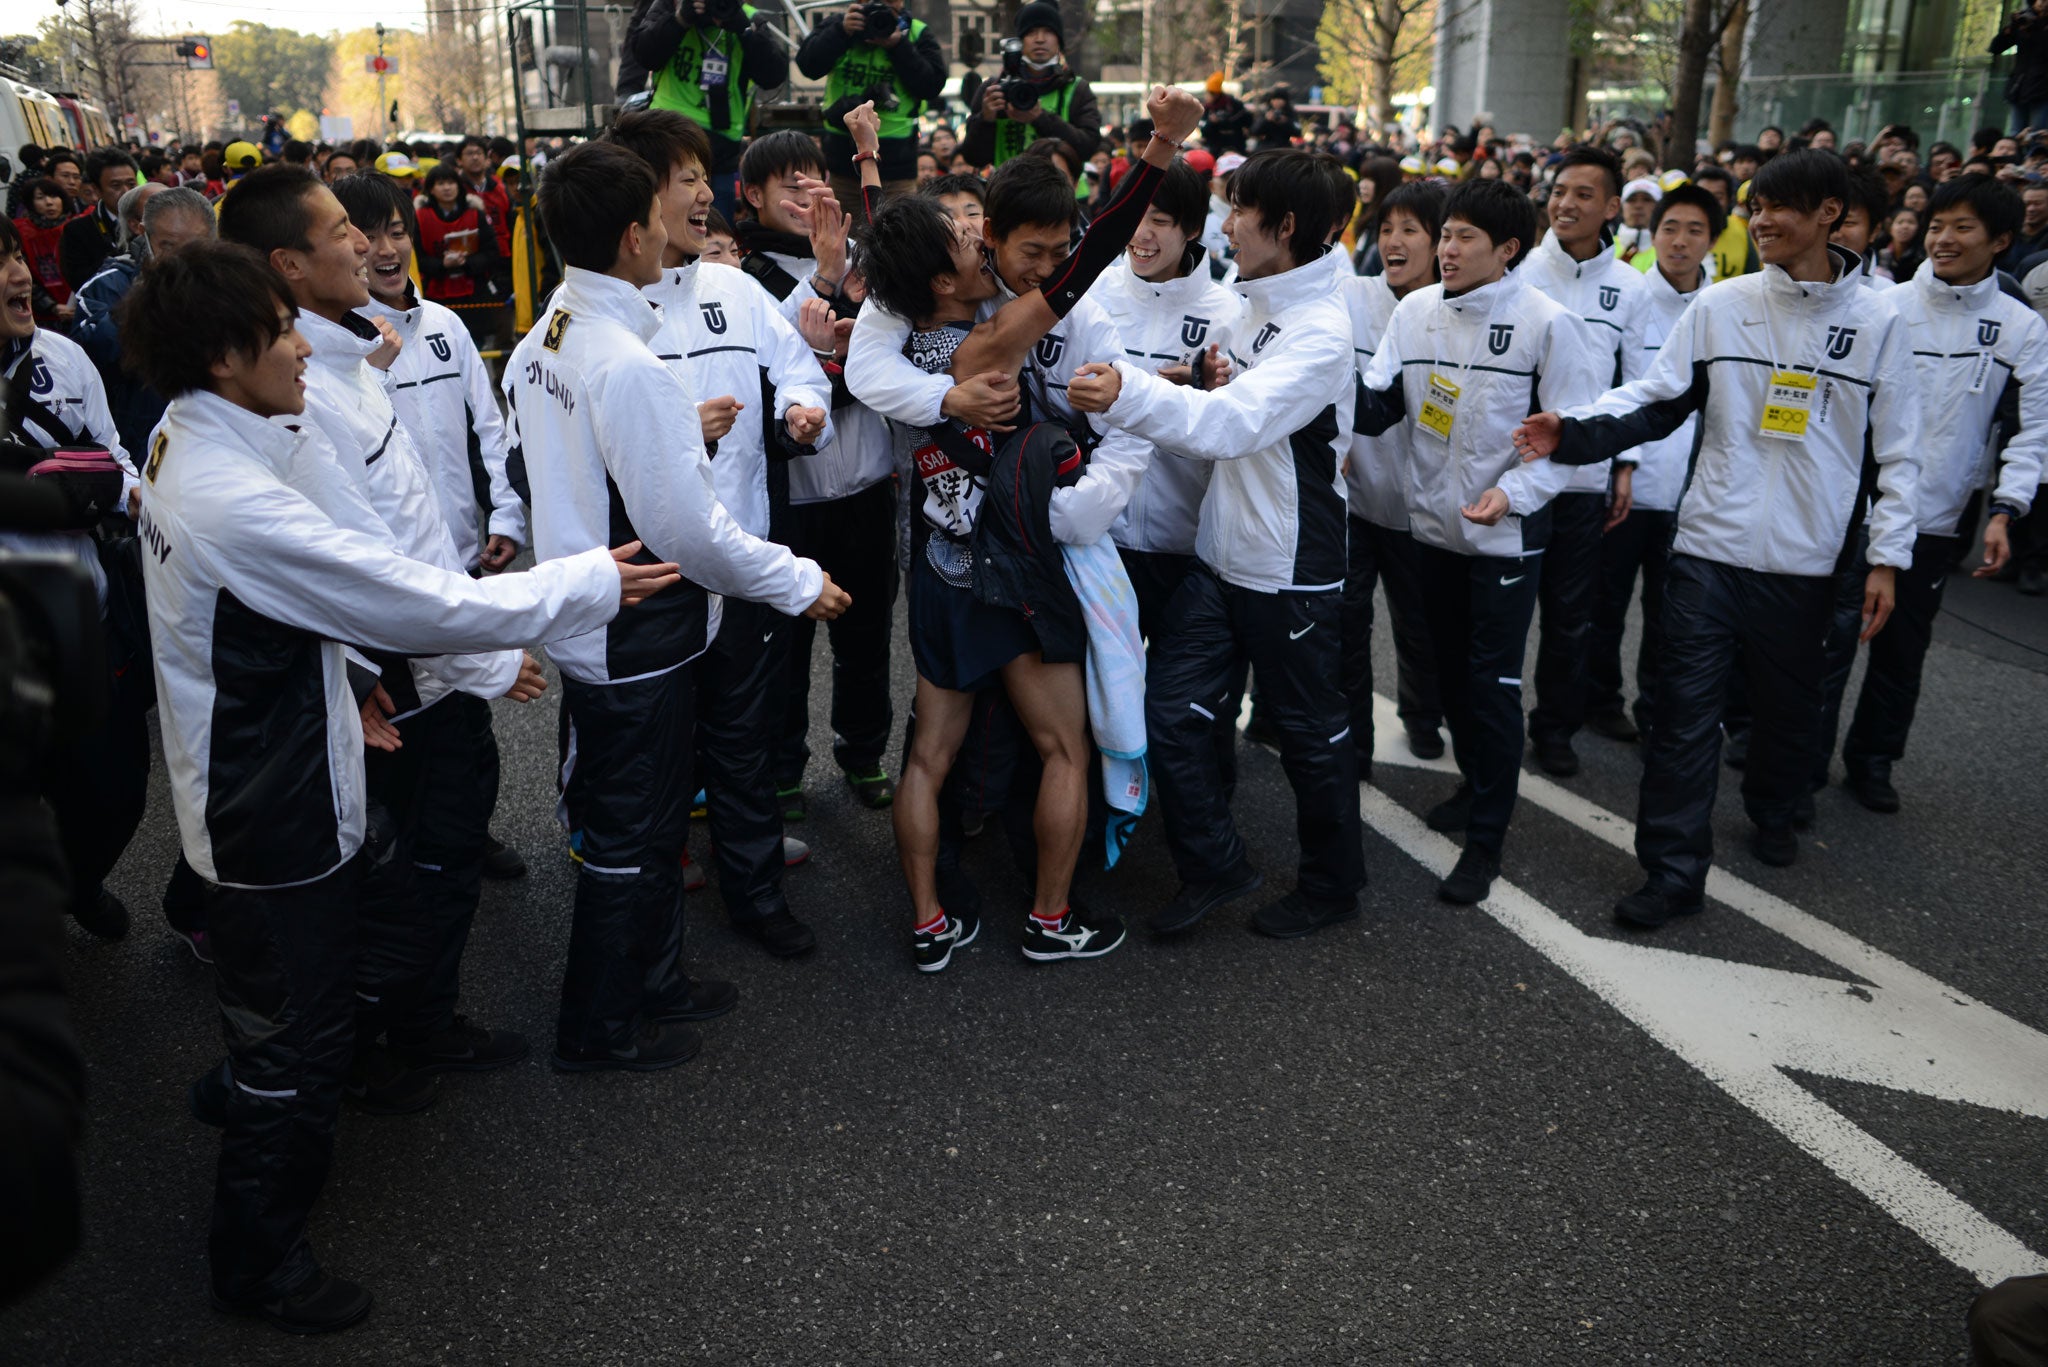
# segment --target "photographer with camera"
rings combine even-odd
[[[806,37],[796,53],[796,66],[807,78],[826,78],[824,150],[834,192],[856,227],[866,223],[852,140],[843,126],[846,113],[863,102],[873,101],[881,126],[877,159],[884,195],[910,193],[916,186],[918,130],[917,117],[924,105],[939,98],[947,76],[947,61],[935,35],[923,22],[904,14],[905,0],[856,0],[837,22],[824,22]]]
[[[737,170],[747,130],[755,90],[779,87],[788,81],[788,58],[772,34],[755,24],[757,10],[737,0],[654,0],[631,31],[628,50],[651,74],[651,108],[677,111],[708,130],[713,151],[710,172],[716,210],[730,222],[735,213]]]
[[[2005,87],[2005,97],[2012,111],[2012,130],[2016,135],[2024,130],[2048,127],[2048,0],[2032,0],[2010,16],[1988,46],[1994,57],[2016,48],[2013,66]]]
[[[1044,0],[1033,0],[1018,11],[1015,38],[1003,41],[1001,75],[984,83],[973,102],[959,150],[975,167],[1001,166],[1039,138],[1056,137],[1076,147],[1085,161],[1102,144],[1100,112],[1090,85],[1066,66],[1063,56],[1063,22],[1057,5]]]

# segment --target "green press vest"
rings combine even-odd
[[[707,30],[693,26],[685,27],[684,35],[668,62],[658,72],[650,107],[679,112],[718,136],[736,142],[744,138],[751,95],[743,70],[739,35],[728,30]],[[715,46],[730,64],[722,97],[715,102],[700,83],[702,61],[706,50]],[[743,13],[751,23],[758,13],[753,6],[742,5]]]
[[[913,138],[917,131],[916,119],[922,108],[922,101],[911,98],[897,83],[889,49],[858,41],[833,67],[827,78],[825,101],[828,106],[847,96],[859,96],[877,84],[896,86],[899,107],[891,111],[879,111],[879,139]],[[908,30],[899,41],[906,44],[915,43],[927,28],[922,20],[913,19]]]
[[[1006,117],[996,123],[995,148],[992,165],[999,166],[1022,152],[1028,144],[1042,136],[1033,125],[1014,121]],[[1040,105],[1064,122],[1072,122],[1068,117],[1076,82],[1070,78],[1045,95],[1041,95]]]

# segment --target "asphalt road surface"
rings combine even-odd
[[[457,1363],[1929,1363],[1962,1361],[1964,1309],[1985,1280],[2042,1266],[2048,1238],[2048,1002],[2041,951],[2048,849],[2048,604],[1957,578],[1931,656],[1898,816],[1873,816],[1830,788],[1796,867],[1771,871],[1748,855],[1734,777],[1725,773],[1715,833],[1722,852],[1708,913],[1646,939],[1615,928],[1608,908],[1638,881],[1628,843],[1639,764],[1634,747],[1582,737],[1583,774],[1560,784],[1527,773],[1501,882],[1486,907],[1454,910],[1432,896],[1456,850],[1416,819],[1451,787],[1383,727],[1376,787],[1361,788],[1371,886],[1361,921],[1295,944],[1250,935],[1241,903],[1179,942],[1132,941],[1100,962],[1032,966],[1015,948],[1026,904],[994,828],[970,848],[991,908],[980,940],[937,977],[914,974],[889,828],[814,762],[809,865],[791,872],[788,895],[822,941],[808,962],[774,962],[726,929],[715,890],[690,899],[692,958],[745,993],[691,1065],[655,1076],[554,1074],[546,1065],[574,880],[551,814],[555,702],[497,706],[506,780],[496,826],[533,864],[524,882],[488,885],[464,972],[467,1011],[533,1037],[537,1057],[498,1075],[449,1077],[437,1107],[409,1119],[344,1114],[334,1174],[312,1230],[323,1263],[376,1291],[372,1317],[342,1336],[301,1342],[207,1308],[204,1241],[217,1138],[185,1113],[185,1085],[221,1054],[210,980],[155,913],[175,838],[160,774],[147,823],[113,882],[137,917],[125,943],[71,939],[77,1022],[93,1066],[85,1248],[50,1286],[0,1318],[0,1361],[28,1364]],[[1248,746],[1235,810],[1273,896],[1291,885],[1292,806],[1274,754]],[[1080,880],[1092,901],[1140,919],[1176,885],[1151,817],[1120,868]]]

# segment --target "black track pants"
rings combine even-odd
[[[1651,734],[1640,791],[1636,845],[1639,861],[1655,886],[1691,894],[1702,893],[1712,854],[1712,816],[1719,771],[1720,729],[1731,670],[1741,667],[1752,715],[1750,748],[1742,788],[1746,810],[1758,826],[1787,829],[1813,764],[1825,666],[1825,642],[1834,587],[1833,578],[1769,574],[1675,553],[1670,562],[1663,616],[1665,652],[1656,726]]]

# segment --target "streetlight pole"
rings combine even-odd
[[[379,117],[385,122],[385,134],[383,141],[388,143],[390,139],[391,125],[389,105],[386,98],[386,77],[383,60],[385,54],[385,28],[381,21],[374,26],[378,44],[377,55],[379,59],[377,77]]]

